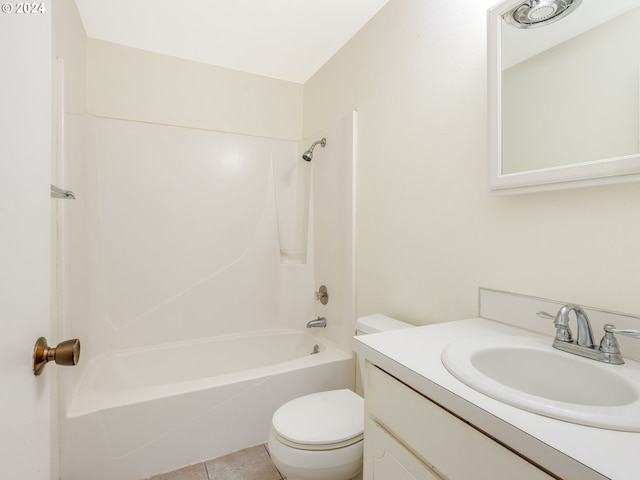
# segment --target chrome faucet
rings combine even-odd
[[[569,315],[571,311],[575,312],[578,330],[576,344],[582,347],[592,348],[594,345],[591,325],[587,316],[583,309],[578,305],[570,303],[562,306],[556,315],[554,321],[556,328],[556,340],[563,342],[571,342],[573,337],[569,328]]]
[[[325,327],[327,326],[327,322],[325,318],[323,317],[318,316],[317,319],[309,321],[306,326],[308,327],[306,328],[319,327]]]
[[[552,346],[557,349],[588,358],[607,363],[619,365],[624,363],[618,343],[613,334],[616,333],[640,339],[640,330],[634,330],[616,329],[614,325],[608,324],[603,326],[605,333],[599,345],[594,345],[591,325],[585,311],[578,305],[569,303],[561,307],[555,317],[545,312],[537,312],[538,316],[548,319],[553,318],[556,329],[556,335]],[[569,326],[569,315],[571,311],[575,312],[577,323],[577,337],[574,341]]]

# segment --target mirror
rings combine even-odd
[[[505,0],[488,10],[489,111],[490,131],[490,188],[495,193],[516,193],[640,180],[640,0],[574,0],[575,8],[556,21],[519,28],[509,21],[511,12],[525,3],[528,10],[537,7],[548,9],[571,0]]]

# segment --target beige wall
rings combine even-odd
[[[235,133],[298,141],[301,137],[302,97],[303,85],[222,68],[114,44],[89,38],[87,61],[88,98],[89,110],[93,115]]]
[[[501,197],[488,197],[487,147],[485,13],[495,0],[445,2],[433,0],[393,0],[304,86],[304,128],[306,136],[353,109],[358,111],[357,229],[357,315],[380,311],[419,324],[470,317],[477,313],[477,287],[482,286],[553,298],[632,313],[640,313],[640,255],[637,242],[640,235],[640,184],[630,184]]]
[[[87,41],[88,112],[98,115],[297,140],[309,136],[342,118],[348,111],[358,110],[357,315],[380,310],[420,324],[475,315],[478,285],[567,300],[629,312],[640,312],[639,278],[640,256],[635,252],[640,226],[635,206],[640,200],[640,186],[633,184],[503,197],[487,196],[487,157],[485,11],[495,0],[472,2],[438,2],[434,0],[393,0],[304,86],[292,84],[132,49],[94,40]],[[82,97],[82,85],[72,95]],[[73,110],[80,100],[71,102]]]
[[[167,56],[93,39],[87,39],[74,2],[70,0],[59,0],[54,11],[54,56],[65,61],[65,112],[70,113],[88,113],[98,116],[172,125],[298,141],[302,136],[302,85]]]
[[[87,39],[74,0],[56,0],[53,10],[53,32],[54,58],[64,60],[64,72],[65,86],[64,91],[65,111],[69,113],[86,113],[86,49]]]

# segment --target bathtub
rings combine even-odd
[[[269,330],[118,352],[94,361],[89,365],[69,399],[61,423],[61,478],[65,480],[137,480],[266,442],[273,412],[285,402],[298,396],[324,390],[354,387],[353,356],[308,333],[295,330]],[[319,353],[311,354],[317,344]]]

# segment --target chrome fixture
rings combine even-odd
[[[315,344],[311,353],[311,355],[316,354],[320,352],[320,349],[318,344]]]
[[[556,327],[556,339],[562,342],[572,342],[572,335],[569,326],[569,315],[571,311],[575,312],[578,330],[576,344],[582,347],[592,348],[594,345],[592,331],[588,317],[582,308],[575,304],[566,304],[561,307],[554,320],[554,324]]]
[[[319,317],[318,315],[317,319],[308,322],[306,326],[308,327],[306,328],[319,327],[326,327],[327,325],[326,319],[323,317]]]
[[[624,363],[619,347],[618,343],[614,336],[616,333],[640,340],[640,331],[631,329],[616,329],[614,325],[610,324],[605,324],[604,326],[605,334],[600,343],[600,351],[610,360],[604,360],[608,363],[620,365]]]
[[[72,191],[64,190],[52,184],[51,185],[51,198],[66,199],[75,199],[75,197]]]
[[[49,347],[46,338],[40,336],[34,345],[33,358],[33,371],[36,376],[40,375],[48,362],[54,360],[57,365],[73,366],[78,363],[80,355],[80,341],[76,338],[59,343],[56,347]]]
[[[508,13],[504,15],[505,20],[512,26],[525,29],[538,27],[550,24],[559,20],[575,10],[583,0],[527,0]]]
[[[315,294],[315,299],[321,302],[322,306],[327,304],[329,299],[327,287],[325,285],[321,285],[318,290]]]
[[[319,144],[324,148],[326,145],[326,138],[323,137],[322,139],[313,143],[309,149],[302,154],[302,159],[308,162],[312,161],[313,155],[313,151],[316,145]]]
[[[618,343],[614,336],[615,333],[635,338],[640,339],[640,330],[622,329],[616,329],[614,325],[608,324],[603,326],[605,333],[599,345],[594,344],[591,326],[585,311],[578,305],[569,303],[561,307],[555,317],[546,312],[541,311],[536,314],[544,319],[553,319],[556,327],[556,334],[552,347],[570,353],[606,363],[618,365],[624,364]],[[576,314],[578,332],[576,340],[573,340],[572,333],[569,327],[569,314],[572,310]]]

